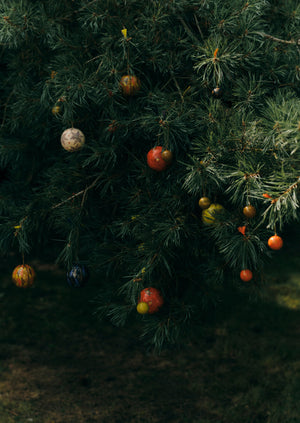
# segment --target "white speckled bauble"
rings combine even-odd
[[[61,137],[61,141],[62,147],[66,150],[70,152],[76,151],[82,148],[85,142],[85,137],[83,133],[79,129],[75,128],[68,128],[62,133]]]

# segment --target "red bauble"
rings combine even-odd
[[[240,277],[243,281],[247,282],[251,280],[253,276],[253,274],[251,270],[247,269],[240,271]]]
[[[156,146],[148,152],[147,157],[147,163],[149,167],[159,172],[165,170],[168,164],[167,163],[163,158],[162,155],[162,146]]]
[[[147,303],[149,307],[148,314],[152,314],[158,311],[163,304],[164,302],[161,292],[157,289],[152,287],[150,287],[143,289],[140,293],[140,295],[139,302],[143,302]]]
[[[275,236],[270,237],[268,241],[268,245],[271,249],[276,250],[277,250],[281,249],[283,245],[283,241],[281,237],[277,235],[273,235]]]

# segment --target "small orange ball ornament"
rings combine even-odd
[[[211,204],[211,202],[209,198],[207,197],[202,197],[200,198],[198,203],[200,208],[203,210],[208,209]]]
[[[248,218],[253,218],[256,214],[256,210],[254,206],[250,205],[243,207],[243,214]]]
[[[251,280],[253,278],[253,274],[251,270],[247,269],[245,269],[240,272],[240,277],[243,281],[247,282]]]
[[[140,314],[147,314],[149,311],[149,305],[145,302],[139,302],[137,306],[137,312]]]
[[[281,249],[283,245],[283,241],[281,237],[277,235],[274,235],[268,239],[268,245],[271,249],[275,250],[279,250]]]
[[[141,85],[139,78],[133,75],[123,75],[120,81],[120,85],[123,95],[127,96],[131,96],[136,94],[140,89]]]
[[[12,275],[12,279],[16,286],[18,287],[25,288],[30,287],[33,285],[35,277],[35,272],[31,266],[26,264],[24,264],[17,266],[13,271]]]
[[[148,314],[152,314],[158,311],[162,306],[164,302],[164,300],[161,293],[158,289],[151,287],[149,287],[144,289],[140,292],[140,296],[139,303],[143,302],[147,303],[149,307]]]

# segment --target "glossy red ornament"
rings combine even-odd
[[[270,237],[268,241],[268,245],[271,249],[276,250],[277,250],[281,249],[283,245],[283,241],[281,237],[277,235],[273,235],[275,236]]]
[[[243,281],[247,282],[251,280],[253,278],[253,274],[251,270],[247,269],[245,269],[240,272],[240,277]]]
[[[156,312],[160,309],[164,302],[164,300],[161,293],[158,289],[151,287],[150,287],[143,289],[140,293],[139,303],[142,302],[147,303],[149,307],[148,314],[152,314]]]
[[[240,226],[239,228],[238,226],[238,231],[243,235],[245,236],[246,226]]]
[[[162,146],[156,146],[147,153],[147,163],[150,168],[159,172],[164,170],[166,169],[168,164],[167,163],[162,157]]]

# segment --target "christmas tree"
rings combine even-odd
[[[77,275],[87,267],[92,274],[99,275],[98,311],[117,325],[129,324],[130,318],[140,321],[144,338],[158,349],[169,343],[176,343],[197,324],[197,318],[209,304],[217,302],[223,290],[233,286],[255,295],[265,280],[263,266],[267,258],[276,261],[276,249],[284,248],[283,228],[286,223],[297,219],[299,192],[300,87],[299,36],[300,7],[297,1],[177,0],[143,2],[139,0],[68,0],[62,1],[0,0],[1,79],[0,186],[1,223],[0,247],[3,257],[11,250],[17,251],[24,260],[31,255],[43,255],[66,266],[71,286],[79,286]]]

